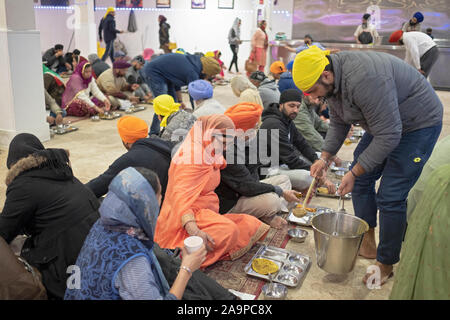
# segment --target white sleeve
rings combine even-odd
[[[91,83],[89,85],[90,93],[91,91],[92,95],[102,102],[106,100],[106,98],[105,96],[102,92],[98,87],[95,80],[96,79],[92,79]]]
[[[420,57],[418,47],[416,42],[412,39],[408,37],[403,37],[403,41],[407,52],[407,57],[409,61],[407,61],[409,63],[415,67],[416,69],[420,69],[421,68],[420,63]],[[405,60],[406,61],[406,57]]]
[[[361,34],[362,28],[362,27],[363,26],[359,25],[356,30],[354,34],[355,37],[357,37]]]
[[[377,39],[379,36],[379,35],[375,27],[373,25],[372,28],[372,35],[374,39],[373,38],[374,42],[376,38]]]
[[[89,96],[89,87],[81,91],[77,94],[76,98],[81,100],[87,103],[90,107],[94,107],[95,105],[91,100]]]

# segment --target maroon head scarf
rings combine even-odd
[[[89,85],[92,80],[92,74],[87,80],[83,76],[83,72],[86,68],[91,66],[88,61],[81,61],[77,66],[74,72],[67,83],[66,88],[63,94],[62,99],[62,108],[66,108],[68,104],[70,104],[80,91],[85,90]]]

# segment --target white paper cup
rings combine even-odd
[[[195,236],[190,236],[184,240],[184,245],[188,253],[192,253],[198,250],[202,247],[203,243],[203,239],[201,237]]]

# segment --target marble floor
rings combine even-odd
[[[65,135],[55,136],[44,144],[46,148],[53,147],[69,149],[71,162],[75,176],[84,183],[104,172],[111,163],[126,151],[122,145],[116,126],[117,120],[94,122],[90,120],[85,120],[74,123],[80,130]],[[312,259],[312,265],[302,285],[294,289],[289,289],[287,298],[292,300],[305,299],[388,299],[394,281],[390,280],[380,289],[369,290],[365,287],[361,280],[366,271],[367,267],[376,261],[358,258],[354,269],[350,274],[343,276],[330,275],[316,265],[313,232],[311,228],[307,228],[309,235],[304,243],[295,243],[291,241],[287,244],[286,249],[309,255]],[[216,99],[226,107],[234,105],[237,101],[229,86],[217,86],[214,92]],[[445,109],[444,122],[441,138],[450,134],[450,92],[439,91],[438,94],[442,101]],[[4,181],[7,173],[6,163],[7,149],[0,149],[0,181]],[[338,204],[337,200],[326,198],[314,198],[312,203],[337,209]],[[344,160],[352,160],[352,153],[356,145],[343,146],[338,155]],[[150,106],[147,110],[134,114],[146,121],[150,125],[154,111]],[[0,183],[0,209],[3,208],[6,189],[5,183]],[[353,214],[353,209],[351,203],[347,201],[346,210]],[[183,101],[188,101],[186,95]]]

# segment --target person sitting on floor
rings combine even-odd
[[[146,50],[145,48],[142,55],[145,61],[146,62],[150,62],[152,60],[152,56],[155,54],[154,50],[150,48],[146,48]]]
[[[91,227],[99,217],[98,210],[99,204],[94,194],[81,183],[73,174],[69,160],[68,151],[61,149],[46,149],[35,135],[22,133],[14,137],[10,144],[7,159],[8,170],[6,177],[7,190],[5,203],[0,216],[0,235],[9,244],[15,237],[24,233],[28,235],[20,253],[28,263],[37,268],[42,275],[42,281],[46,289],[49,299],[62,299],[66,288],[67,272],[68,267],[75,264],[78,254]]]
[[[283,174],[289,176],[294,189],[300,191],[308,189],[313,179],[310,175],[309,171],[312,163],[320,161],[316,153],[301,134],[295,126],[293,120],[297,117],[302,100],[302,94],[297,90],[293,89],[289,89],[284,91],[281,95],[279,103],[274,103],[264,110],[262,116],[262,124],[258,133],[262,132],[267,135],[267,146],[270,156],[271,148],[271,135],[273,130],[279,131],[279,160],[280,168],[275,169],[268,176]],[[324,184],[329,188],[333,188],[334,184],[323,178],[318,184]]]
[[[126,74],[126,79],[129,84],[138,84],[139,88],[134,91],[134,95],[140,99],[141,101],[146,102],[150,100],[152,96],[150,89],[144,80],[141,74],[141,71],[145,63],[145,59],[141,56],[137,56],[131,60],[131,65]]]
[[[111,103],[112,109],[115,110],[119,109],[122,105],[121,100],[128,100],[132,103],[139,103],[139,98],[133,95],[133,91],[137,90],[140,86],[137,84],[128,84],[125,77],[128,69],[131,65],[127,62],[119,59],[113,63],[113,68],[105,71],[97,78],[97,84],[101,91],[107,96]]]
[[[188,92],[190,96],[194,99],[195,107],[193,114],[196,118],[203,116],[215,114],[223,114],[226,110],[217,100],[213,99],[213,87],[209,81],[203,80],[196,80],[188,84]]]
[[[262,101],[264,109],[267,109],[270,104],[274,103],[278,103],[280,99],[280,92],[276,83],[276,80],[270,79],[261,71],[257,71],[250,74],[250,79],[251,83],[257,87]]]
[[[328,123],[324,122],[315,111],[316,110],[321,107],[321,102],[318,98],[314,99],[309,95],[305,94],[302,101],[299,112],[296,117],[293,121],[296,127],[301,134],[312,148],[315,152],[321,152],[325,137],[329,127]]]
[[[288,224],[286,220],[277,215],[283,208],[287,212],[287,202],[298,202],[297,192],[291,190],[291,185],[289,177],[284,175],[277,176],[260,181],[258,170],[260,166],[256,163],[251,163],[250,158],[250,149],[249,145],[256,141],[250,137],[256,137],[257,128],[260,123],[261,114],[263,110],[262,106],[252,103],[240,103],[226,110],[225,115],[231,118],[235,125],[237,130],[243,130],[243,136],[239,136],[235,137],[233,159],[229,159],[226,153],[227,167],[221,170],[219,186],[215,189],[220,201],[220,213],[235,212],[240,212],[252,215],[274,228],[278,229]],[[283,204],[283,197],[285,200]]]
[[[179,273],[171,289],[153,250],[155,229],[162,197],[161,188],[158,177],[154,172],[145,168],[136,168],[130,167],[118,173],[109,186],[109,192],[99,208],[100,218],[91,229],[85,241],[77,260],[76,265],[80,267],[80,289],[67,289],[64,299],[69,300],[169,300],[181,299],[192,273],[204,262],[206,255],[205,245],[193,253],[189,253],[183,247],[182,256],[182,261]]]
[[[153,100],[154,111],[157,116],[162,128],[159,135],[164,141],[168,141],[173,142],[175,150],[178,148],[179,143],[183,141],[186,136],[193,125],[197,118],[190,112],[180,109],[181,104],[175,102],[172,96],[165,94],[157,97]]]
[[[50,110],[50,114],[47,117],[47,122],[51,125],[59,125],[64,123],[63,118],[68,114],[65,110],[61,108],[62,96],[65,90],[65,86],[64,82],[57,73],[51,70],[43,64],[43,69],[44,89],[45,101],[46,109]]]
[[[219,214],[219,200],[217,195],[214,191],[220,182],[220,170],[227,166],[222,154],[228,145],[233,142],[234,135],[230,135],[230,130],[233,134],[235,128],[231,119],[224,115],[213,115],[201,117],[197,120],[181,146],[173,157],[169,171],[169,180],[165,198],[156,226],[155,241],[163,248],[174,249],[182,246],[184,241],[187,237],[195,235],[201,237],[206,245],[208,252],[206,259],[202,264],[202,268],[209,266],[219,260],[229,259],[234,260],[242,256],[261,238],[266,234],[270,227],[252,216],[245,214]]]
[[[275,80],[279,80],[282,74],[287,71],[285,66],[283,62],[281,61],[276,61],[271,64],[270,69],[271,77]]]
[[[147,123],[143,120],[134,116],[122,116],[117,123],[118,131],[123,144],[127,152],[114,161],[105,172],[88,182],[86,185],[97,197],[101,197],[107,193],[108,186],[117,174],[124,169],[131,166],[147,168],[157,173],[162,187],[162,195],[164,196],[167,185],[169,168],[171,159],[172,144],[154,136],[147,139],[149,129]]]
[[[239,102],[245,102],[254,103],[262,106],[263,104],[259,93],[257,89],[248,78],[242,75],[239,75],[232,78],[230,84],[233,92],[235,96],[239,97]]]
[[[93,73],[94,78],[96,79],[105,71],[111,68],[110,67],[106,62],[105,62],[100,59],[97,54],[90,54],[88,57],[89,63],[90,63],[92,67]]]
[[[278,86],[280,93],[288,89],[296,89],[300,91],[301,93],[301,90],[297,88],[297,87],[294,82],[292,76],[292,70],[294,62],[294,60],[291,60],[286,66],[287,71],[281,74],[280,78],[278,82]]]
[[[67,115],[79,117],[90,116],[95,115],[99,113],[102,114],[106,111],[109,111],[111,106],[110,102],[100,90],[97,85],[95,79],[93,79],[91,65],[86,61],[84,61],[79,64],[67,83],[66,89],[62,97],[62,107],[66,110]],[[91,93],[93,97],[91,99]]]
[[[59,74],[64,73],[65,73],[72,70],[72,68],[71,64],[67,63],[64,58],[63,48],[64,48],[62,44],[57,44],[52,48],[48,49],[44,54],[42,58],[43,63],[49,68],[53,71]]]

